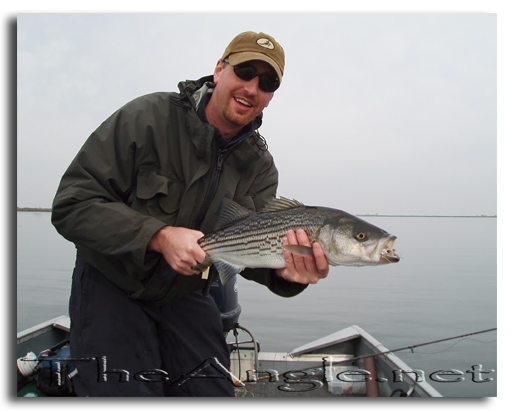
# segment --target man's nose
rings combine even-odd
[[[258,89],[259,81],[259,77],[257,76],[252,79],[246,82],[245,86],[245,90],[253,95],[255,95],[258,93],[259,87]]]

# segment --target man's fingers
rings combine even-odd
[[[284,255],[285,265],[286,265],[285,269],[281,271],[281,274],[283,278],[289,281],[293,281],[291,276],[290,273],[293,273],[297,270],[295,270],[294,259],[292,253],[287,250],[285,247],[283,251]],[[283,240],[283,246],[287,246],[290,245],[288,238],[289,237],[285,237]]]
[[[311,246],[307,235],[303,230],[303,237],[298,236],[298,231],[296,234],[293,230],[289,230],[287,234],[288,241],[290,245],[302,245]],[[308,270],[306,266],[304,257],[297,254],[292,255],[294,262],[294,268],[297,273],[301,276],[305,276],[308,274]]]
[[[314,254],[313,256],[307,256],[303,258],[303,265],[305,268],[305,272],[312,276],[313,275],[317,275],[318,273],[317,259]],[[299,244],[306,246],[312,247],[308,236],[304,230],[298,230],[297,235]],[[321,248],[319,244],[317,245]],[[313,250],[314,253],[314,247]],[[322,250],[321,251],[323,254]]]
[[[278,271],[279,275],[289,281],[307,284],[313,284],[318,283],[319,279],[324,278],[328,275],[329,265],[322,248],[320,244],[316,243],[312,244],[305,230],[300,229],[296,232],[289,230],[283,241],[283,246],[294,245],[299,245],[308,247],[312,247],[313,255],[303,256],[291,253],[287,248],[284,248],[284,258],[286,267]]]
[[[315,243],[312,245],[313,249],[313,253],[316,265],[320,278],[324,278],[328,276],[329,270],[329,264],[324,252],[320,244],[319,243]]]

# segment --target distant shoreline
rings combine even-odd
[[[451,218],[455,217],[464,218],[497,218],[497,215],[488,216],[490,215],[407,215],[373,214],[356,214],[356,216],[361,217],[423,217],[446,218]],[[24,207],[17,207],[17,211],[22,212],[51,212],[51,208]]]
[[[356,216],[363,217],[423,217],[446,218],[497,218],[496,214],[491,216],[487,215],[399,215],[371,214],[356,214]]]

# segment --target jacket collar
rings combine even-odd
[[[211,142],[215,135],[221,139],[221,135],[218,129],[207,122],[204,113],[206,102],[215,86],[214,82],[214,77],[211,75],[199,79],[195,81],[191,80],[186,80],[177,84],[180,91],[180,100],[185,103],[187,102],[190,109],[186,114],[186,120],[192,141],[201,156],[205,156],[212,146]],[[262,113],[249,124],[243,128],[239,136],[226,145],[231,146],[245,139],[254,133],[262,124]]]

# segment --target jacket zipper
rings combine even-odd
[[[212,201],[216,191],[223,166],[224,160],[228,154],[228,150],[218,149],[216,165],[211,174],[206,193],[195,224],[195,227],[198,231],[204,219],[208,209]]]
[[[218,184],[223,166],[224,161],[229,155],[244,139],[242,139],[224,149],[218,148],[216,161],[216,165],[213,169],[207,188],[206,194],[203,201],[197,218],[195,224],[195,229],[200,230],[201,223],[202,223],[205,217],[209,207],[215,195]]]
[[[206,194],[198,215],[195,226],[197,230],[200,230],[200,226],[203,221],[216,192],[224,160],[229,153],[229,150],[218,149],[216,166],[212,171]],[[207,280],[202,290],[203,296],[207,296],[211,286],[217,276],[216,270],[210,269]]]
[[[209,207],[215,195],[223,166],[223,162],[234,149],[238,145],[244,140],[242,139],[226,149],[218,148],[217,154],[216,165],[213,169],[202,205],[195,224],[195,227],[198,231],[207,213]],[[216,270],[210,269],[208,277],[203,289],[203,295],[205,296],[209,294],[210,287],[218,275]]]

